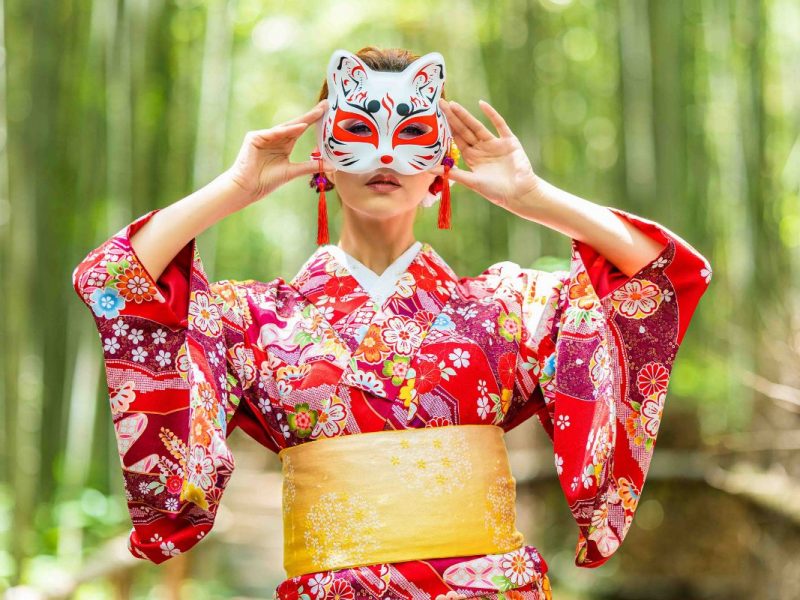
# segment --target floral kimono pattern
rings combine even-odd
[[[110,404],[132,526],[128,546],[133,555],[158,564],[191,548],[208,534],[235,463],[226,439],[237,426],[272,451],[322,438],[388,429],[450,426],[456,424],[495,424],[507,431],[536,416],[552,442],[555,472],[577,527],[576,566],[599,567],[616,552],[631,526],[654,450],[673,362],[698,302],[711,280],[710,263],[690,245],[662,225],[617,209],[610,209],[664,246],[659,256],[628,278],[589,245],[573,240],[570,269],[553,273],[525,268],[509,261],[496,262],[474,277],[458,277],[427,242],[400,278],[395,292],[379,307],[342,264],[324,248],[318,248],[291,281],[223,280],[209,283],[194,239],[185,246],[156,281],[145,269],[130,244],[130,237],[160,209],[141,215],[88,254],[73,271],[73,287],[92,312],[103,349]],[[302,575],[284,580],[273,593],[276,600],[382,597],[434,600],[465,597],[522,599],[550,598],[547,562],[532,545],[505,554],[440,558],[363,566]]]

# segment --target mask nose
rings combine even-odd
[[[383,164],[389,164],[393,162],[393,158],[391,155],[385,154],[380,157],[380,159]]]

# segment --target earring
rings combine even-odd
[[[429,194],[423,202],[423,206],[430,206],[435,200],[437,194],[441,193],[441,199],[438,218],[438,227],[441,229],[450,229],[451,219],[450,186],[451,182],[448,178],[448,173],[452,166],[460,159],[460,152],[454,141],[451,141],[451,145],[442,161],[444,168],[444,174],[435,178],[433,183],[428,187]]]
[[[324,173],[322,157],[317,147],[311,154],[312,160],[318,160],[319,171],[311,176],[309,186],[319,193],[318,203],[317,228],[317,244],[320,245],[329,243],[328,223],[326,197],[325,192],[334,188],[333,183],[328,180]]]

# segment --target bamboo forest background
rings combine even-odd
[[[157,567],[131,557],[125,547],[128,522],[97,334],[89,314],[72,289],[71,272],[88,251],[150,208],[167,205],[208,182],[232,162],[246,130],[270,127],[314,106],[331,50],[375,45],[443,52],[448,70],[447,94],[482,118],[477,99],[487,99],[506,117],[544,179],[598,203],[617,206],[668,226],[708,256],[716,274],[679,351],[655,456],[634,525],[618,554],[598,570],[579,569],[572,564],[577,532],[556,480],[546,436],[538,423],[527,422],[508,434],[519,498],[519,527],[547,559],[556,599],[800,598],[800,269],[800,4],[795,0],[474,0],[379,2],[289,2],[245,0],[0,0],[3,16],[0,26],[0,266],[4,290],[0,313],[2,400],[0,475],[0,587],[16,598],[268,598],[281,578],[280,478],[277,459],[237,430],[232,436],[238,465],[211,537],[189,553]],[[314,248],[316,197],[302,178],[204,232],[198,242],[211,278],[291,278]],[[454,187],[453,231],[437,231],[435,209],[420,214],[416,237],[431,242],[458,273],[472,276],[499,259],[549,269],[567,264],[569,239],[503,211],[458,185]],[[291,158],[304,161],[314,142],[306,132]],[[338,231],[338,203],[329,201],[333,239]]]

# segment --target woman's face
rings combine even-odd
[[[382,219],[386,219],[415,209],[425,196],[436,175],[426,172],[410,175],[402,175],[391,169],[386,168],[364,173],[356,174],[338,170],[328,174],[336,189],[343,205],[366,216]],[[396,184],[370,184],[369,181],[381,176],[392,179]]]

